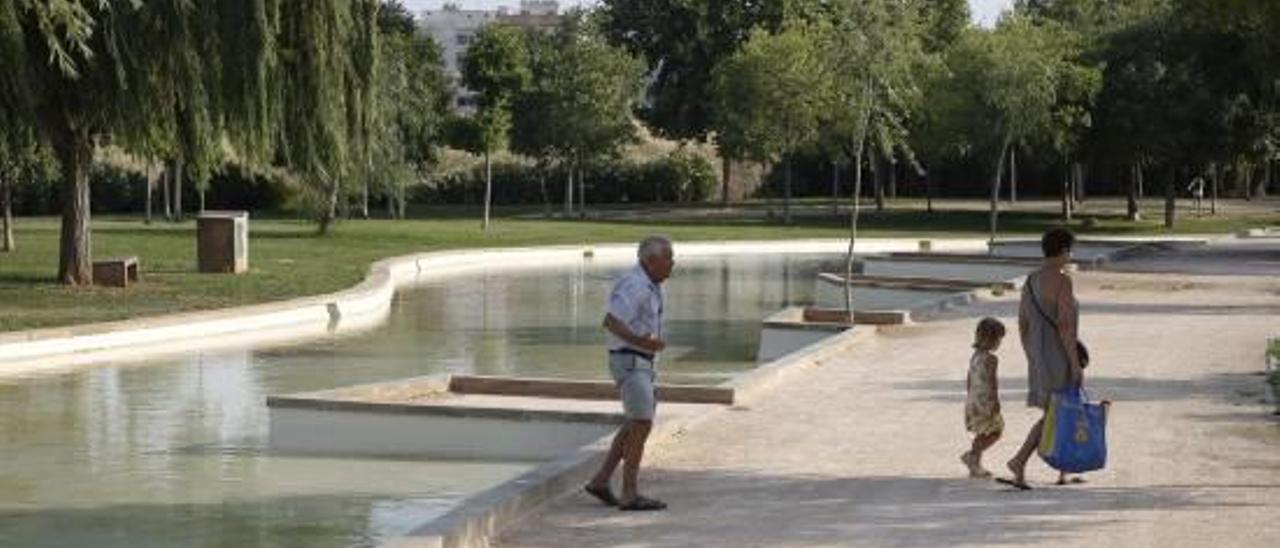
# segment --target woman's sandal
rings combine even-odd
[[[1071,476],[1073,477],[1061,478],[1054,484],[1061,486],[1076,485],[1086,483],[1086,479],[1076,476]]]
[[[996,482],[1014,487],[1020,490],[1032,490],[1032,487],[1024,481],[1020,482],[1014,479],[1006,478],[1002,477],[998,477],[994,479]]]
[[[618,508],[622,511],[655,511],[664,510],[668,507],[664,502],[654,499],[647,498],[642,496],[636,496],[633,500],[619,505]]]
[[[595,486],[588,484],[583,487],[584,491],[598,500],[602,503],[608,506],[618,506],[619,502],[617,499],[608,487],[600,486]]]

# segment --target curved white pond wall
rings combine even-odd
[[[353,332],[379,326],[385,318],[396,290],[424,280],[487,271],[564,265],[585,260],[612,263],[635,261],[635,244],[594,245],[443,251],[411,255],[382,260],[373,265],[367,278],[352,288],[331,294],[238,308],[61,328],[54,328],[0,334],[0,375],[62,370],[68,367],[125,359],[131,360],[208,348],[297,340],[339,332]],[[758,254],[807,253],[841,253],[847,250],[847,240],[793,240],[785,241],[703,242],[674,242],[677,260],[682,257]],[[857,253],[873,253],[917,250],[919,239],[866,239],[858,241]],[[977,239],[932,241],[933,251],[985,251],[985,242]]]

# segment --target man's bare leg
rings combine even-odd
[[[1025,469],[1028,461],[1031,455],[1037,448],[1040,440],[1043,427],[1044,418],[1042,416],[1033,426],[1028,434],[1024,443],[1018,452],[1007,464],[1008,469],[1013,473],[1013,482],[1018,485],[1026,486],[1025,477]]]
[[[630,435],[631,422],[627,422],[616,433],[609,450],[597,473],[585,487],[586,491],[606,505],[616,505],[617,501],[611,491],[611,478],[626,451],[626,445]]]
[[[628,434],[623,450],[623,486],[620,500],[624,505],[634,500],[638,494],[637,484],[638,480],[638,474],[647,439],[652,427],[652,422],[648,420],[633,420],[628,422],[627,428]]]
[[[619,430],[615,435],[609,450],[600,468],[589,484],[595,487],[608,487],[612,476],[618,465],[623,458],[625,451],[626,442],[629,436],[629,430],[632,423],[627,421]]]

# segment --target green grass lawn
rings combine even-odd
[[[195,222],[143,224],[139,218],[100,216],[93,220],[93,248],[94,256],[139,255],[144,280],[126,290],[106,288],[66,288],[55,283],[59,229],[56,218],[19,218],[16,223],[17,252],[0,255],[0,331],[71,325],[266,302],[337,291],[363,280],[371,263],[382,258],[430,250],[538,245],[631,242],[651,233],[664,233],[679,241],[814,238],[839,238],[847,236],[846,219],[832,216],[814,202],[788,227],[759,215],[760,204],[750,204],[726,218],[685,215],[642,217],[640,221],[531,220],[512,217],[530,210],[502,210],[487,233],[481,231],[472,209],[421,209],[414,212],[434,220],[391,220],[343,221],[330,236],[318,237],[311,222],[276,218],[251,219],[250,272],[242,276],[196,274]],[[941,210],[929,215],[919,203],[902,201],[886,212],[864,214],[860,236],[950,237],[986,236],[987,215],[977,210]],[[1280,223],[1274,211],[1180,221],[1176,233],[1212,233]],[[1157,211],[1150,210],[1146,222],[1132,223],[1116,216],[1098,215],[1095,226],[1072,225],[1083,234],[1160,234]],[[1001,215],[1002,235],[1032,236],[1060,222],[1046,207],[1046,211],[1015,211]]]

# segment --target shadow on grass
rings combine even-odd
[[[7,285],[36,286],[59,286],[57,277],[53,275],[47,275],[22,272],[12,272],[0,271],[0,286]],[[55,267],[51,272],[57,271]]]

